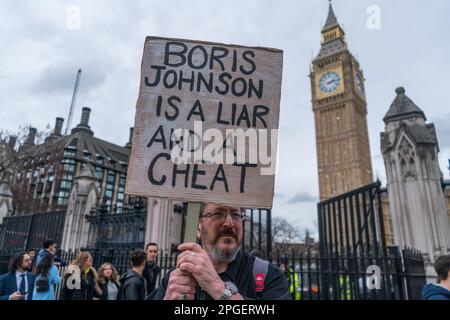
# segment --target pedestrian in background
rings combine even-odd
[[[101,296],[100,294],[95,296],[101,300],[117,300],[118,292],[119,294],[120,284],[118,274],[116,268],[110,263],[103,263],[98,272],[99,275],[98,280],[98,284],[102,292]]]
[[[30,265],[27,270],[28,271],[32,273],[35,267],[36,257],[36,250],[32,248],[29,248],[27,251],[27,253],[30,257],[31,261]]]
[[[98,285],[98,277],[94,268],[92,268],[92,258],[89,252],[85,251],[80,253],[72,263],[68,267],[64,275],[64,280],[61,292],[60,300],[92,300],[94,296],[94,290],[97,295],[102,295],[101,289]]]
[[[34,287],[34,275],[27,270],[31,264],[31,257],[24,251],[14,254],[10,261],[9,272],[1,276],[0,277],[0,300],[32,300],[32,295]]]
[[[146,253],[142,250],[136,250],[130,253],[130,262],[131,268],[127,272],[121,279],[122,287],[120,291],[119,298],[121,300],[144,300],[146,297],[146,282],[142,275],[144,269],[146,265]]]
[[[55,286],[59,284],[61,279],[58,272],[58,268],[54,264],[54,256],[50,252],[46,252],[46,253],[41,259],[40,264],[36,266],[35,275],[35,282],[32,300],[55,300]]]
[[[39,252],[36,258],[35,265],[35,266],[39,265],[41,260],[45,255],[48,252],[55,256],[57,252],[57,243],[55,240],[51,239],[45,239],[43,243],[43,247]]]
[[[445,255],[437,258],[434,264],[435,270],[438,276],[437,283],[432,283],[425,285],[422,291],[422,298],[425,300],[450,300],[450,255]]]
[[[299,277],[298,273],[293,270],[289,265],[289,261],[287,256],[286,255],[281,258],[280,269],[280,270],[284,272],[287,279],[289,283],[289,287],[293,300],[299,300],[301,299],[300,292],[300,288]]]
[[[155,290],[156,282],[161,270],[159,266],[156,265],[156,261],[158,250],[158,245],[155,243],[148,243],[145,248],[146,256],[146,266],[143,272],[143,276],[146,281],[147,295],[151,294]]]

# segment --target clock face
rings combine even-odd
[[[359,95],[363,95],[364,93],[364,88],[362,79],[360,75],[358,74],[357,74],[355,79],[357,91]]]
[[[319,83],[319,87],[322,92],[327,93],[331,93],[335,91],[338,87],[341,81],[339,74],[333,71],[331,71],[326,73],[320,78]]]

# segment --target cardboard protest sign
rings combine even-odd
[[[139,96],[137,102],[132,149],[127,178],[127,193],[132,195],[164,197],[194,202],[213,202],[244,207],[272,208],[275,171],[277,133],[279,118],[283,52],[277,49],[222,44],[198,41],[148,37],[145,42],[142,64]]]

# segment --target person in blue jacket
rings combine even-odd
[[[35,282],[32,300],[56,300],[55,293],[55,286],[60,283],[61,279],[57,268],[54,264],[54,256],[48,251],[42,258],[39,265],[37,265],[35,272]]]
[[[432,283],[425,285],[422,291],[422,298],[425,300],[450,300],[450,255],[446,255],[440,257],[436,259],[434,266],[436,272],[438,276],[437,284]]]
[[[1,276],[0,277],[0,300],[32,300],[32,296],[34,285],[34,275],[27,271],[31,263],[31,258],[25,251],[14,254],[10,261],[9,272]]]
[[[38,254],[35,258],[35,266],[37,266],[40,262],[43,257],[49,252],[50,253],[54,256],[53,260],[53,264],[57,267],[64,267],[67,265],[65,261],[57,254],[58,249],[58,245],[56,241],[52,239],[45,239],[43,243],[43,248],[39,250]]]
[[[57,243],[55,240],[51,239],[45,239],[43,243],[43,248],[40,250],[39,251],[36,258],[35,265],[36,267],[40,264],[41,260],[47,253],[51,253],[52,255],[56,255],[57,249]]]

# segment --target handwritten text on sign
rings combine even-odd
[[[282,70],[282,51],[276,49],[248,47],[184,40],[148,37],[145,42],[139,95],[137,103],[133,144],[127,179],[127,193],[142,196],[156,196],[198,202],[214,202],[245,207],[271,208],[273,198],[276,149]]]

